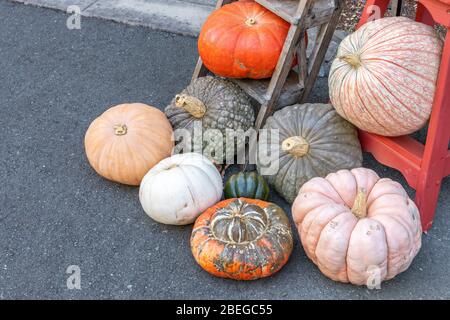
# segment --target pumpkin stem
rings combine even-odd
[[[367,214],[367,209],[366,190],[363,188],[359,188],[358,191],[356,198],[355,198],[353,206],[351,211],[358,219],[365,218]]]
[[[206,112],[206,107],[202,101],[195,97],[184,94],[180,94],[175,96],[175,105],[178,107],[183,109],[192,115],[193,117],[198,118],[202,118]]]
[[[361,66],[361,62],[360,55],[358,54],[348,54],[346,55],[340,56],[339,59],[344,61],[351,65],[352,67],[357,68]]]
[[[303,156],[307,154],[309,150],[309,144],[303,137],[299,136],[293,136],[286,139],[282,142],[282,150],[298,158]]]
[[[121,136],[126,134],[127,132],[127,126],[124,124],[118,124],[120,125],[116,125],[114,126],[115,134],[116,135]]]
[[[248,26],[252,26],[256,24],[256,19],[254,18],[248,18],[245,22],[246,25]]]

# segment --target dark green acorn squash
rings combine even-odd
[[[267,200],[269,196],[269,187],[267,183],[262,176],[255,172],[240,172],[233,175],[227,180],[225,184],[224,193],[225,199],[234,198],[239,198],[241,197],[254,199]]]

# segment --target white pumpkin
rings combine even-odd
[[[198,216],[205,210],[219,201],[222,196],[222,179],[220,174],[212,162],[202,155],[195,153],[189,153],[174,155],[161,161],[148,172],[144,177],[141,183],[139,194],[141,204],[145,212],[153,219],[161,223],[176,225],[184,225],[193,223]]]

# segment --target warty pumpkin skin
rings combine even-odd
[[[293,239],[289,221],[283,210],[275,204],[259,200],[243,198],[233,198],[221,202],[206,210],[196,221],[191,237],[191,250],[196,261],[206,271],[218,277],[229,278],[237,280],[252,280],[269,276],[278,271],[288,260],[293,248]]]
[[[265,200],[269,199],[269,187],[263,177],[253,170],[252,172],[241,172],[234,174],[226,181],[224,189],[224,195],[225,199],[242,197],[247,198]]]
[[[231,78],[248,78],[259,79],[271,77],[276,66],[288,32],[290,24],[254,1],[243,2],[235,2],[224,6],[212,13],[205,22],[199,35],[198,46],[199,53],[205,66],[212,72],[220,76]]]
[[[211,150],[223,150],[223,155],[213,155],[213,159],[219,163],[225,163],[226,157],[233,158],[235,152],[228,151],[225,155],[226,149],[225,139],[227,129],[236,130],[241,129],[245,132],[253,126],[255,118],[253,108],[247,95],[236,85],[226,80],[209,76],[197,78],[179,94],[175,96],[171,103],[165,108],[165,113],[176,132],[179,129],[185,129],[189,131],[192,138],[192,142],[204,147],[204,155],[212,154]],[[205,144],[202,140],[202,136],[194,135],[195,128],[200,128],[205,136],[208,129],[217,129],[223,140],[222,144],[211,142]],[[239,149],[245,146],[238,140],[237,147]]]
[[[272,154],[279,152],[278,158],[273,160],[279,162],[278,171],[265,177],[270,186],[274,186],[277,192],[289,202],[293,202],[301,186],[310,179],[317,176],[323,176],[340,169],[348,169],[361,166],[362,162],[362,153],[356,130],[351,124],[339,116],[330,104],[299,104],[283,108],[267,119],[264,129],[273,130],[278,130],[280,139],[272,141],[269,134],[269,139],[259,139],[260,149]],[[263,174],[265,167],[258,160],[257,167],[259,172]]]
[[[155,165],[163,159],[170,156],[173,148],[172,129],[170,123],[161,111],[153,107],[139,103],[123,104],[110,108],[91,123],[85,135],[85,151],[90,164],[98,174],[110,180],[129,185],[139,185],[145,174]]]
[[[408,268],[421,247],[421,229],[420,216],[416,206],[399,183],[386,178],[381,179],[373,170],[362,168],[341,170],[324,178],[314,178],[303,185],[292,207],[293,219],[298,229],[303,247],[307,255],[319,268],[324,275],[336,281],[347,282],[358,285],[373,284],[372,280],[380,282],[394,277]]]
[[[345,38],[340,44],[337,55],[331,67],[329,79],[329,90],[331,102],[339,114],[359,128],[363,130],[385,136],[397,136],[409,134],[422,128],[430,116],[436,84],[442,49],[442,41],[432,27],[416,22],[404,17],[391,17],[376,20],[365,24],[354,33]]]
[[[222,196],[222,177],[210,160],[200,154],[194,153],[188,153],[184,154],[177,154],[163,160],[155,166],[147,173],[142,181],[139,192],[139,198],[144,211],[153,219],[161,223],[176,225],[183,225],[193,223],[198,216],[206,209],[220,200]]]

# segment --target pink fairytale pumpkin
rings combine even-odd
[[[310,180],[302,186],[292,208],[293,219],[298,229],[303,247],[308,257],[318,266],[322,273],[333,280],[360,285],[368,285],[375,274],[380,282],[390,279],[407,269],[420,249],[422,232],[419,213],[416,206],[399,183],[387,178],[380,178],[373,170],[362,168],[350,170],[341,170],[322,178],[317,177]]]

